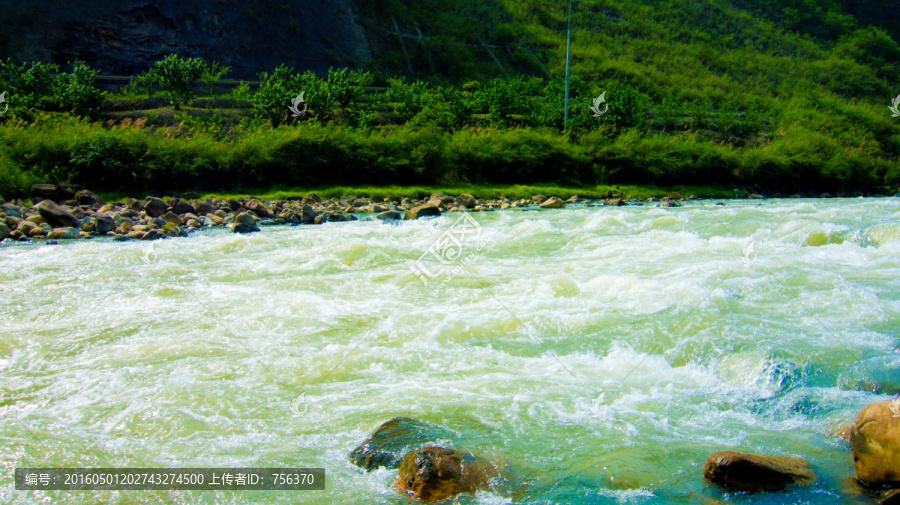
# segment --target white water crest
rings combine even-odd
[[[695,503],[725,495],[702,480],[702,464],[714,451],[731,450],[804,457],[819,476],[813,485],[778,494],[728,497],[739,503],[864,503],[871,499],[850,495],[844,480],[854,475],[849,445],[834,435],[868,403],[891,398],[900,387],[900,198],[691,202],[680,208],[600,207],[472,213],[480,232],[460,239],[453,261],[430,254],[460,216],[387,224],[374,220],[295,227],[269,227],[247,236],[214,229],[156,243],[148,256],[145,243],[96,240],[51,245],[15,244],[0,246],[0,378],[4,382],[0,402],[0,503],[399,503],[394,470],[361,471],[350,463],[347,454],[385,420],[403,415],[445,426],[466,441],[465,449],[515,469],[510,487],[459,499],[463,503]],[[15,467],[324,467],[327,475],[326,491],[225,493],[209,491],[29,492],[13,489]],[[412,268],[419,259],[437,278],[417,275]]]

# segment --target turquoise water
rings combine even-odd
[[[708,498],[737,503],[872,503],[873,499],[851,495],[853,467],[848,444],[832,433],[853,421],[862,406],[900,391],[900,198],[872,199],[698,202],[672,209],[636,207],[478,213],[459,223],[460,215],[387,225],[374,220],[301,227],[272,227],[245,237],[218,230],[153,243],[97,241],[0,247],[0,372],[3,384],[0,412],[0,503],[404,503],[392,487],[397,471],[362,472],[347,461],[347,454],[382,422],[401,414],[436,423],[457,432],[467,450],[508,466],[509,483],[459,503],[705,503]],[[13,490],[12,473],[16,466],[228,467],[317,466],[327,469],[327,490],[318,492],[21,492]],[[727,495],[703,482],[702,465],[712,452],[727,449],[805,457],[819,477],[813,486],[773,495]]]

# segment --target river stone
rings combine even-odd
[[[48,231],[44,228],[40,226],[36,226],[28,230],[27,236],[33,238],[43,237],[47,235]]]
[[[262,202],[257,199],[252,199],[244,204],[244,208],[254,213],[259,217],[264,218],[269,216],[269,211]]]
[[[550,198],[541,203],[539,207],[546,209],[557,209],[565,207],[565,202],[556,197],[550,197]]]
[[[168,205],[162,200],[156,197],[147,197],[143,210],[151,217],[157,217],[161,216],[166,213],[168,209]]]
[[[98,206],[96,207],[102,206],[107,203],[90,191],[86,190],[81,190],[76,193],[75,198],[79,205],[81,205],[93,207]]]
[[[211,203],[204,201],[199,202],[195,202],[193,206],[196,214],[199,216],[213,213],[216,209]]]
[[[190,204],[180,199],[174,198],[169,203],[173,213],[179,215],[181,215],[195,212],[195,208]]]
[[[43,200],[35,206],[35,210],[50,224],[57,227],[67,227],[80,228],[83,223],[65,208],[58,205],[51,200]]]
[[[57,196],[56,186],[52,184],[33,184],[31,190],[32,196],[35,201],[42,200],[55,200]]]
[[[4,240],[10,237],[11,232],[10,227],[9,227],[4,223],[0,223],[0,241]]]
[[[259,232],[260,230],[255,224],[251,225],[249,224],[235,223],[231,223],[227,225],[234,233],[240,233],[242,234],[255,232]]]
[[[455,438],[449,431],[436,425],[411,418],[399,417],[390,420],[379,426],[373,434],[350,453],[350,461],[355,465],[369,471],[373,470],[381,466],[391,469],[398,468],[405,455],[414,449],[437,443],[446,442]]]
[[[310,224],[314,223],[316,218],[318,215],[312,208],[310,205],[303,205],[301,209],[300,216],[300,222],[304,224]]]
[[[856,472],[859,480],[868,486],[895,485],[900,484],[900,417],[895,417],[900,411],[900,400],[878,402],[871,404],[864,408],[851,428],[850,439]]]
[[[80,238],[80,232],[76,228],[68,227],[64,227],[62,228],[55,228],[47,234],[47,239],[71,239]]]
[[[163,238],[165,235],[157,229],[151,229],[142,235],[141,240],[155,240]]]
[[[472,195],[467,193],[460,196],[460,203],[463,207],[468,208],[474,208],[477,203],[476,198]]]
[[[21,220],[17,226],[17,230],[27,235],[30,230],[38,226],[37,224],[29,220]]]
[[[241,225],[256,226],[256,220],[253,215],[247,212],[243,212],[235,216],[234,221],[235,224]]]
[[[387,210],[376,215],[376,218],[383,221],[400,220],[402,216],[398,211],[392,210]]]
[[[177,226],[181,226],[183,223],[181,218],[175,213],[171,211],[168,211],[159,218],[166,223],[171,223]]]
[[[478,490],[487,487],[488,477],[472,455],[458,449],[435,447],[425,447],[407,454],[400,464],[397,485],[399,491],[418,501],[432,503],[445,501],[464,493],[473,494]]]
[[[425,204],[413,207],[407,211],[405,219],[410,220],[414,220],[421,217],[432,216],[440,216],[441,212],[439,208],[432,204]]]
[[[815,475],[809,468],[807,463],[800,458],[758,455],[731,451],[716,452],[707,460],[704,470],[704,476],[708,481],[729,491],[742,492],[779,491],[793,483],[806,485],[815,479]]]

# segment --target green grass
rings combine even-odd
[[[350,186],[294,187],[275,186],[271,188],[231,193],[215,192],[199,193],[201,198],[238,199],[284,200],[292,197],[305,196],[312,193],[326,199],[355,195],[359,197],[391,199],[413,198],[417,199],[426,198],[435,193],[443,193],[453,196],[468,193],[480,199],[494,199],[505,197],[511,200],[526,198],[541,194],[547,197],[554,196],[566,199],[574,195],[584,198],[597,199],[605,198],[608,193],[621,194],[626,198],[640,200],[654,197],[659,198],[677,194],[685,197],[693,195],[699,198],[724,199],[733,198],[737,195],[732,188],[708,186],[676,186],[668,187],[625,185],[567,186],[551,185],[498,185],[455,184],[451,185],[421,186]],[[121,192],[107,192],[98,194],[108,202],[124,201],[126,198],[144,196]],[[739,195],[745,195],[742,190]]]

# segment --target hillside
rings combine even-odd
[[[365,99],[320,116],[312,127],[340,127],[349,130],[326,138],[343,139],[339,157],[332,146],[313,146],[328,154],[314,173],[336,174],[333,159],[367,159],[355,173],[338,180],[295,177],[288,181],[268,174],[299,151],[278,152],[247,180],[247,160],[210,161],[209,171],[234,170],[241,184],[511,182],[686,184],[755,184],[777,190],[871,188],[900,184],[900,122],[887,108],[900,92],[900,47],[897,43],[900,2],[777,0],[758,2],[711,0],[673,0],[654,2],[585,0],[574,3],[572,53],[572,136],[561,139],[567,1],[395,0],[239,4],[226,0],[185,6],[170,2],[95,2],[81,14],[76,1],[40,19],[22,2],[2,2],[15,14],[2,20],[9,29],[0,41],[0,56],[61,62],[80,57],[103,72],[142,72],[165,55],[174,52],[232,66],[231,77],[250,79],[283,63],[298,73],[310,69],[324,77],[328,68],[349,66],[371,72],[373,84],[385,86],[396,77],[430,82],[431,87],[398,86],[385,99]],[[63,152],[41,163],[10,148],[9,158],[40,178],[62,180],[73,165]],[[392,141],[404,146],[427,139],[431,153],[415,159],[378,151]],[[605,92],[611,111],[600,119],[591,116],[591,99]],[[417,180],[382,176],[384,163],[403,167],[397,174],[416,174]],[[178,135],[200,135],[206,122],[191,123],[192,111],[180,121],[198,130]],[[313,138],[319,134],[309,130],[293,134]],[[142,166],[142,155],[134,155],[134,168]],[[270,134],[288,143],[290,134]],[[458,146],[478,148],[478,157]],[[207,119],[219,112],[203,111]]]

